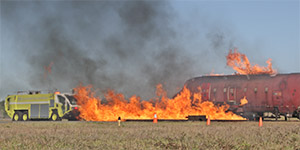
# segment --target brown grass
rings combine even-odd
[[[300,149],[300,122],[264,122],[263,127],[258,127],[258,122],[212,122],[211,126],[206,126],[204,122],[159,122],[157,125],[150,122],[122,122],[122,126],[118,127],[116,122],[68,122],[64,121],[60,122],[41,122],[36,121],[32,122],[9,122],[0,124],[0,149],[292,149]]]

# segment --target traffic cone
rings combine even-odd
[[[157,123],[157,114],[155,112],[154,116],[153,123]]]
[[[262,122],[262,117],[260,117],[259,120],[259,127],[262,127],[263,123]]]
[[[210,124],[210,116],[208,116],[206,125],[209,126]]]
[[[121,117],[118,117],[118,125],[120,128],[121,122]]]

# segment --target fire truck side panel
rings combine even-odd
[[[67,113],[71,111],[72,109],[69,105],[68,107],[66,106],[70,104],[64,99],[66,98],[60,98],[62,99],[58,100],[58,95],[51,93],[48,94],[34,94],[16,95],[12,95],[8,96],[5,100],[5,110],[10,118],[13,118],[14,114],[18,112],[23,114],[27,112],[29,120],[30,119],[48,119],[55,113],[61,118]],[[59,96],[62,97],[64,96]]]

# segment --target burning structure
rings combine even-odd
[[[260,116],[263,116],[264,112],[273,112],[276,119],[281,115],[288,117],[296,117],[300,118],[300,96],[298,91],[300,90],[300,75],[299,73],[291,74],[280,74],[276,75],[276,71],[272,67],[271,59],[267,61],[269,67],[261,67],[257,65],[252,66],[247,58],[244,54],[238,53],[236,49],[234,52],[230,51],[227,57],[227,65],[233,67],[238,73],[234,75],[217,75],[198,77],[188,80],[182,90],[171,99],[167,97],[166,91],[164,91],[160,83],[157,87],[156,98],[148,101],[141,101],[141,97],[133,96],[126,100],[124,95],[120,93],[116,93],[110,89],[105,95],[105,99],[108,103],[102,103],[100,98],[96,98],[91,90],[91,86],[86,87],[82,86],[77,87],[75,96],[78,100],[80,115],[81,118],[91,121],[115,121],[120,116],[125,119],[152,119],[154,114],[157,114],[159,119],[185,119],[190,115],[203,115],[210,116],[211,119],[234,120],[242,120],[246,119],[236,114],[238,114],[250,119]]]
[[[222,105],[227,104],[231,107],[228,108],[233,112],[241,115],[247,118],[252,119],[256,118],[260,116],[267,117],[273,117],[277,119],[280,115],[284,115],[286,119],[289,117],[296,117],[300,119],[300,92],[299,94],[300,86],[300,73],[295,73],[291,74],[278,74],[275,76],[271,76],[267,74],[251,75],[235,75],[213,76],[208,76],[198,77],[188,80],[185,84],[186,88],[190,90],[192,94],[201,92],[202,96],[202,100],[206,101],[210,101],[216,104]],[[264,116],[264,112],[270,112],[274,114],[271,116]],[[242,97],[247,97],[247,101],[243,100]],[[201,87],[200,89],[197,87]]]
[[[257,65],[251,65],[245,54],[241,54],[235,48],[234,53],[230,50],[227,56],[227,65],[228,65],[238,72],[234,75],[218,75],[198,77],[189,80],[184,84],[192,93],[202,92],[202,100],[211,101],[215,104],[230,104],[229,110],[230,110],[247,118],[252,119],[259,117],[257,116],[268,117],[273,117],[277,119],[281,115],[285,115],[285,121],[289,117],[296,117],[300,119],[300,96],[299,92],[300,88],[300,73],[288,74],[277,74],[277,71],[272,68],[271,58],[267,61],[268,67],[261,67]],[[267,112],[271,112],[272,116],[263,116]],[[247,97],[248,101],[243,99],[243,97]]]

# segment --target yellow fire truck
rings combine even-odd
[[[38,119],[45,119],[54,121],[58,121],[64,118],[73,120],[79,115],[78,106],[75,99],[72,94],[68,94],[66,93],[62,94],[59,92],[55,92],[41,93],[41,91],[29,91],[27,92],[19,92],[15,95],[10,95],[6,97],[5,102],[5,110],[10,118],[14,121],[24,121]]]

